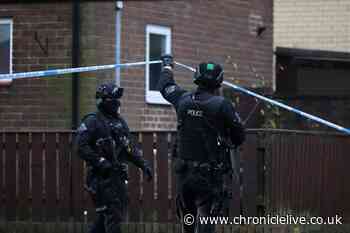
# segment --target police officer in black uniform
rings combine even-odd
[[[80,157],[86,161],[88,167],[87,182],[86,188],[91,194],[96,207],[97,217],[93,225],[90,230],[91,233],[117,233],[121,232],[120,223],[123,219],[125,214],[127,199],[126,179],[127,181],[126,162],[131,162],[138,167],[143,170],[147,180],[152,180],[152,172],[150,166],[141,156],[139,151],[130,140],[130,135],[128,126],[125,120],[119,115],[120,99],[123,93],[123,89],[112,83],[100,85],[96,92],[96,98],[98,111],[90,114],[84,117],[81,125],[78,130],[77,139],[78,152]]]
[[[223,80],[223,70],[221,66],[212,62],[205,63],[201,63],[194,74],[194,83],[199,86],[195,91],[191,92],[186,91],[177,85],[173,78],[173,59],[171,55],[165,55],[161,58],[163,66],[160,79],[158,83],[158,87],[163,97],[174,106],[177,114],[178,123],[176,156],[175,161],[175,166],[177,193],[177,197],[176,201],[178,214],[183,224],[183,231],[187,233],[194,232],[215,232],[215,225],[200,225],[197,220],[193,224],[189,224],[192,220],[190,214],[196,219],[200,216],[216,216],[221,214],[226,196],[224,186],[224,175],[230,171],[230,156],[226,153],[229,145],[233,146],[237,146],[243,143],[245,137],[244,130],[239,117],[231,103],[231,102],[220,96],[215,95]]]

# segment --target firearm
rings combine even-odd
[[[113,159],[120,170],[125,176],[126,181],[127,179],[127,169],[121,161],[120,155],[123,150],[124,150],[130,155],[132,155],[136,153],[136,146],[132,144],[132,142],[129,137],[130,136],[129,132],[125,128],[122,123],[118,122],[117,124],[111,124],[111,129],[113,141]]]
[[[222,137],[218,137],[218,144],[222,149],[221,148],[223,155],[223,161],[225,161],[226,169],[231,176],[233,180],[237,181],[238,183],[239,179],[239,165],[237,160],[239,157],[239,151],[238,147],[234,145],[227,139]]]
[[[214,203],[212,204],[210,212],[211,216],[218,216],[223,214],[225,210],[225,207],[229,206],[229,201],[232,197],[232,180],[238,180],[237,164],[236,159],[236,148],[225,138],[219,135],[217,138],[217,144],[219,147],[221,152],[222,158],[223,163],[221,163],[222,166],[218,170],[216,174],[223,175],[223,184],[219,189],[215,190],[216,196]],[[230,177],[231,181],[228,180]]]
[[[112,163],[112,173],[117,174],[126,180],[128,179],[127,174],[127,170],[126,166],[121,163],[120,158],[120,154],[124,148],[123,146],[117,146],[116,140],[112,137],[108,137],[106,138],[102,138],[98,140],[97,139],[96,145],[102,155],[106,155],[103,157],[111,158],[110,162]],[[112,155],[113,156],[108,156],[108,155]]]
[[[240,167],[239,164],[239,160],[238,160],[240,156],[239,153],[239,148],[236,146],[232,146],[228,148],[229,152],[229,155],[232,172],[232,178],[237,182],[239,182],[239,171]]]

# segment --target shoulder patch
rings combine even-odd
[[[175,91],[176,89],[176,85],[171,85],[165,88],[165,93],[168,95]]]
[[[235,113],[236,121],[234,122],[241,123],[242,122],[240,117],[238,113],[236,111]]]
[[[97,117],[97,113],[95,112],[91,113],[90,113],[86,115],[82,118],[82,121],[86,120],[88,118],[93,117]]]
[[[84,123],[82,123],[78,129],[78,133],[81,133],[87,130],[86,124]]]
[[[183,93],[181,97],[184,98],[190,97],[191,99],[192,93],[193,92],[188,92],[190,91]]]

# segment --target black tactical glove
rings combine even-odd
[[[152,169],[148,166],[146,166],[143,170],[144,176],[145,176],[147,181],[150,182],[153,178]]]
[[[112,168],[112,165],[108,160],[104,159],[100,159],[98,165],[98,169],[100,173],[104,176],[109,174]]]
[[[165,67],[167,66],[172,68],[174,67],[173,56],[169,54],[166,54],[161,56],[162,66]]]

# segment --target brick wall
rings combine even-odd
[[[221,1],[128,1],[124,2],[122,32],[122,61],[127,62],[145,60],[145,29],[147,24],[152,24],[170,27],[172,31],[172,51],[176,60],[194,66],[203,61],[211,60],[224,64],[226,80],[233,81],[233,76],[240,84],[251,87],[260,82],[262,75],[266,80],[264,85],[271,87],[272,73],[272,0],[263,1],[227,0]],[[124,70],[122,74],[122,85],[128,88],[123,101],[122,113],[126,115],[131,128],[147,130],[156,129],[175,129],[176,124],[174,111],[171,107],[155,105],[145,103],[145,72],[143,68]],[[193,89],[191,72],[176,69],[175,75],[179,84],[189,89]],[[261,36],[257,38],[256,29],[258,25],[268,28]],[[236,63],[237,69],[234,69],[232,63]],[[255,74],[250,70],[257,70]]]
[[[176,59],[193,67],[200,62],[210,60],[224,64],[227,80],[234,81],[246,86],[256,86],[261,77],[265,78],[265,86],[270,87],[272,78],[272,0],[261,1],[257,0],[223,0],[219,2],[215,1],[124,1],[122,21],[121,50],[122,62],[141,61],[145,59],[145,30],[147,23],[170,27],[172,31],[172,52]],[[43,4],[33,3],[31,4],[1,5],[0,16],[12,17],[14,21],[14,72],[41,70],[52,68],[71,67],[72,15],[72,3]],[[18,80],[14,81],[10,88],[0,88],[0,127],[11,128],[71,128],[71,79],[69,75],[65,78]],[[115,1],[93,2],[89,1],[80,3],[81,16],[80,43],[80,66],[111,64],[115,62]],[[176,119],[174,110],[169,106],[145,104],[145,72],[143,67],[122,70],[121,85],[127,88],[122,103],[122,111],[132,130],[162,130],[175,129]],[[115,79],[114,71],[80,73],[80,118],[87,113],[95,110],[95,89],[98,83]],[[184,70],[176,70],[176,80],[187,89],[192,89],[192,73]],[[46,57],[34,39],[35,31],[44,41],[47,36],[49,43],[49,53]],[[257,36],[256,30],[259,25],[267,28],[261,36]]]
[[[41,4],[37,3],[29,4],[11,4],[1,5],[0,17],[13,18],[13,72],[24,72],[57,68],[66,68],[71,67],[72,39],[72,3],[68,3]],[[37,129],[56,128],[67,129],[71,128],[72,98],[71,74],[57,78],[53,77],[37,79],[14,80],[10,87],[0,87],[0,129]],[[115,63],[115,45],[114,41],[115,35],[115,1],[97,3],[93,2],[84,2],[80,4],[81,20],[80,35],[80,66],[111,64]],[[79,73],[80,81],[79,112],[81,118],[87,113],[95,110],[95,94],[96,86],[101,82],[114,79],[114,71]],[[48,56],[43,52],[35,39],[35,32],[45,47],[46,39],[48,39]]]
[[[0,18],[13,18],[13,72],[23,72],[59,68],[70,67],[71,63],[71,20],[72,9],[70,3],[59,3],[43,4],[1,4]],[[46,128],[50,127],[61,128],[69,128],[71,123],[71,78],[51,78],[49,79],[38,79],[14,80],[10,87],[0,88],[0,129],[31,128]],[[48,47],[47,54],[44,53],[35,39],[35,33],[45,48],[48,39]]]
[[[350,52],[350,1],[346,0],[329,1],[319,0],[306,1],[304,0],[274,0],[274,46],[310,49],[324,50]]]

